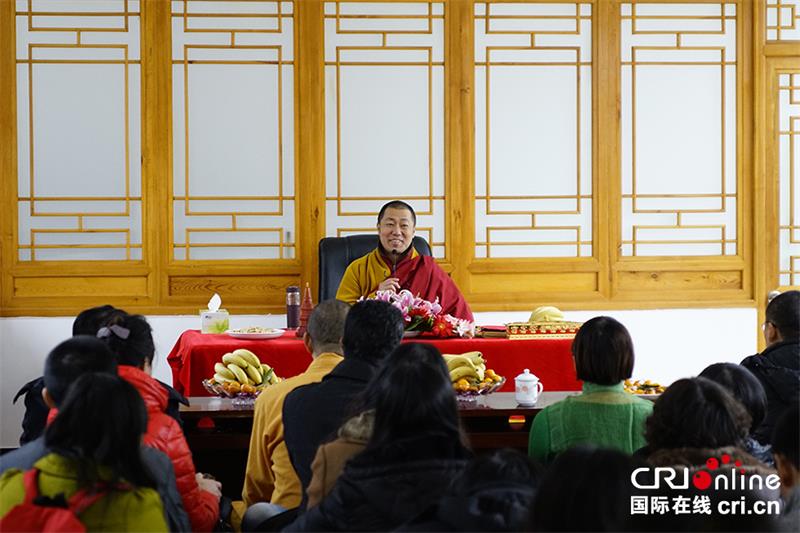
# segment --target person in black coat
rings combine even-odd
[[[767,348],[761,353],[746,358],[740,363],[755,375],[763,385],[767,396],[767,411],[763,421],[753,432],[753,436],[762,444],[769,444],[776,422],[783,412],[800,401],[800,291],[795,290],[785,292],[777,296],[768,304],[765,315],[764,332]]]
[[[764,418],[767,408],[767,397],[763,385],[752,373],[743,366],[731,363],[715,363],[705,368],[698,376],[711,380],[721,385],[729,392],[744,406],[751,418],[750,432],[742,445],[743,449],[767,466],[774,467],[774,461],[772,455],[771,446],[762,444],[752,437],[753,430],[759,427]]]
[[[512,449],[502,449],[472,459],[460,477],[456,479],[448,492],[419,516],[400,527],[400,531],[523,531],[527,527],[529,511],[542,475],[542,467],[526,454]]]
[[[312,508],[287,527],[286,531],[387,531],[397,528],[439,499],[462,473],[471,454],[464,445],[459,422],[456,398],[446,366],[440,352],[433,345],[412,343],[400,346],[384,363],[365,391],[360,402],[365,408],[374,408],[375,414],[373,433],[364,450],[349,461],[329,494],[316,506]]]
[[[321,382],[298,387],[286,396],[282,413],[284,428],[284,440],[293,466],[302,484],[303,501],[300,507],[305,508],[305,493],[311,479],[311,465],[319,445],[333,438],[354,407],[354,403],[375,373],[378,366],[400,343],[403,333],[403,321],[401,312],[384,301],[366,300],[354,305],[348,313],[345,323],[342,343],[344,359]]]

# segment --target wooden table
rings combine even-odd
[[[234,406],[232,400],[208,397],[189,397],[191,407],[181,406],[181,416],[184,422],[184,430],[198,471],[211,473],[223,483],[223,492],[233,498],[240,499],[252,426],[253,408]],[[459,402],[459,417],[473,449],[479,453],[501,448],[513,448],[527,453],[528,437],[533,418],[544,408],[569,396],[578,394],[577,391],[543,392],[536,405],[532,407],[522,407],[517,404],[512,393],[499,392],[478,398],[476,402]]]

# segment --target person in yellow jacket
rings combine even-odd
[[[61,494],[67,499],[82,488],[96,487],[108,493],[85,509],[78,517],[88,531],[119,531],[162,532],[168,531],[161,500],[152,480],[148,479],[141,459],[140,442],[146,427],[146,413],[143,401],[135,389],[114,374],[90,373],[82,376],[72,384],[58,414],[45,431],[45,446],[52,451],[33,464],[38,471],[38,494],[54,499]],[[22,470],[11,468],[0,475],[0,516],[4,517],[25,499]]]
[[[328,300],[320,303],[310,315],[304,342],[313,359],[306,371],[299,375],[285,380],[266,389],[257,398],[254,411],[253,424],[242,496],[248,508],[243,523],[243,530],[256,525],[266,517],[258,510],[265,506],[256,505],[260,502],[267,502],[289,509],[299,507],[302,496],[301,483],[293,467],[284,439],[282,412],[285,398],[291,391],[300,386],[321,381],[343,358],[341,342],[346,317],[350,306],[339,300]]]

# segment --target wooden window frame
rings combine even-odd
[[[756,307],[762,320],[766,293],[777,284],[777,238],[772,206],[776,200],[774,155],[777,148],[770,136],[774,105],[770,91],[774,71],[800,66],[795,44],[765,41],[765,3],[737,0],[737,153],[739,206],[737,255],[729,257],[624,258],[619,255],[621,203],[620,164],[620,0],[592,0],[592,82],[593,254],[592,258],[514,259],[475,258],[474,157],[474,9],[472,1],[444,0],[445,6],[445,189],[447,254],[439,263],[450,273],[475,311],[528,310],[540,304],[553,304],[566,309],[643,309],[673,307]],[[110,303],[132,311],[150,314],[195,314],[213,292],[220,292],[227,308],[234,313],[283,312],[285,286],[308,282],[316,292],[318,240],[325,236],[325,134],[323,0],[295,1],[294,118],[295,122],[296,260],[173,261],[171,240],[158,222],[171,218],[172,137],[171,2],[141,0],[143,257],[141,261],[17,261],[17,139],[15,2],[0,2],[0,143],[0,316],[70,316],[89,306]]]

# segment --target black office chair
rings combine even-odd
[[[319,287],[318,302],[335,298],[336,292],[346,269],[350,263],[375,249],[379,243],[378,235],[367,234],[342,237],[327,237],[320,240],[319,245]],[[432,256],[431,248],[425,239],[416,235],[413,240],[413,245],[419,254]]]

